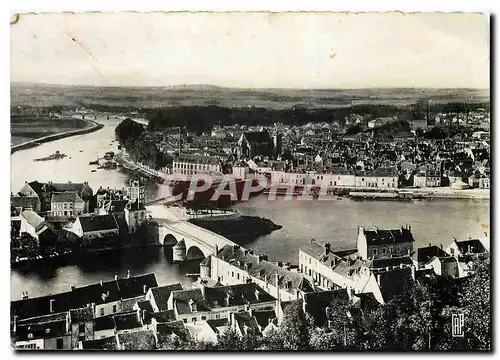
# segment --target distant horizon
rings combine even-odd
[[[362,87],[336,87],[328,88],[284,87],[252,87],[230,86],[211,84],[196,83],[190,84],[151,85],[99,85],[77,84],[64,84],[28,81],[11,81],[9,85],[40,86],[67,87],[107,88],[170,88],[205,87],[236,90],[283,90],[324,91],[347,90],[390,90],[401,89],[408,90],[412,89],[417,90],[470,90],[491,91],[490,87],[485,88],[475,87],[429,87],[399,86],[384,86]]]

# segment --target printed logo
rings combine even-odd
[[[458,314],[452,314],[452,336],[455,337],[464,337],[463,326],[464,328],[464,315],[465,314],[462,313]]]

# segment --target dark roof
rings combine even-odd
[[[34,182],[29,182],[28,184],[38,196],[41,196],[43,192],[42,188],[44,185],[44,184],[37,181],[32,181]]]
[[[244,135],[246,139],[249,143],[265,143],[263,142],[271,143],[272,141],[268,132],[267,131],[263,131],[261,132],[245,132]]]
[[[92,190],[90,187],[87,183],[74,183],[70,182],[64,183],[54,183],[50,182],[48,183],[42,184],[42,191],[43,189],[43,185],[47,191],[54,192],[77,192],[80,194],[86,188],[90,190]]]
[[[227,318],[222,318],[224,319],[218,319],[206,320],[207,323],[212,329],[215,333],[220,333],[219,328],[223,327],[227,327],[229,324],[229,322]]]
[[[414,240],[413,236],[410,230],[403,228],[399,229],[395,229],[387,230],[380,229],[376,230],[364,230],[364,234],[366,238],[367,246],[387,245],[396,244],[402,243],[413,242]]]
[[[28,334],[33,334],[33,338],[52,338],[68,334],[66,326],[66,320],[55,320],[50,322],[30,324],[28,323],[26,324],[18,325],[16,331],[16,337],[20,340],[28,340]]]
[[[172,284],[164,286],[151,288],[152,295],[157,307],[158,307],[159,311],[164,311],[168,310],[167,302],[169,298],[172,291],[177,291],[183,289],[181,283],[175,283],[177,284]]]
[[[260,330],[258,324],[256,320],[250,313],[245,311],[246,312],[239,312],[233,313],[234,315],[234,320],[239,329],[242,334],[247,334],[247,329],[251,329],[259,333],[260,333]]]
[[[37,206],[40,202],[39,198],[35,196],[14,196],[12,197],[11,198],[11,205],[15,208],[22,208],[23,210],[27,208],[31,208],[36,211]]]
[[[113,213],[112,215],[115,219],[116,222],[118,226],[119,232],[121,234],[128,234],[129,228],[128,230],[128,225],[124,213]]]
[[[117,335],[119,343],[124,347],[124,350],[154,350],[156,347],[156,341],[153,330],[142,330],[140,331],[121,333]]]
[[[82,228],[84,232],[90,232],[104,230],[110,230],[119,228],[116,220],[114,216],[110,214],[106,215],[93,215],[79,216],[78,218],[81,224]]]
[[[270,320],[273,320],[277,318],[275,311],[276,310],[254,310],[252,313],[260,327],[263,329],[269,324]]]
[[[136,303],[141,311],[145,310],[146,311],[153,312],[153,309],[150,301],[148,300],[144,300],[146,301],[140,301]]]
[[[93,310],[91,307],[83,307],[85,308],[73,309],[69,310],[70,316],[70,320],[72,323],[79,322],[91,321],[94,319],[94,315]]]
[[[107,337],[98,339],[90,340],[86,340],[82,342],[82,349],[85,350],[116,350],[117,348],[116,337],[114,336],[109,336],[111,337]]]
[[[11,316],[17,315],[19,319],[34,317],[42,315],[50,314],[50,301],[53,300],[53,312],[56,313],[85,307],[93,303],[98,304],[116,301],[123,298],[129,298],[134,297],[134,291],[138,291],[135,296],[142,295],[143,291],[141,281],[149,285],[156,283],[156,280],[153,281],[154,274],[147,274],[149,275],[139,276],[137,278],[124,279],[126,282],[121,282],[123,289],[118,286],[119,281],[113,280],[95,284],[79,287],[67,292],[22,300],[11,301]]]
[[[113,329],[115,328],[115,324],[114,319],[113,320],[114,315],[110,315],[108,316],[104,316],[98,317],[94,319],[94,331],[99,331]],[[134,313],[136,313],[135,310]]]
[[[52,203],[69,202],[84,202],[78,195],[76,192],[53,192],[52,195],[51,201]]]
[[[153,272],[149,274],[141,275],[135,277],[125,278],[121,278],[117,281],[120,293],[121,299],[133,298],[146,293],[150,288],[154,288],[158,286],[156,278]]]
[[[353,295],[361,300],[359,305],[362,310],[371,310],[376,308],[380,305],[379,303],[372,292],[367,292],[369,293],[360,293]]]
[[[385,302],[401,293],[405,287],[411,283],[412,279],[411,273],[411,269],[408,268],[398,269],[376,273],[379,280],[379,285],[382,296]]]
[[[304,294],[304,300],[306,304],[305,308],[307,313],[309,313],[313,318],[316,326],[320,326],[324,325],[326,318],[326,308],[331,306],[331,303],[335,300],[339,300],[347,303],[349,301],[349,297],[346,289],[341,289],[337,290],[330,290],[326,291],[312,292]]]
[[[401,256],[403,257],[398,257],[383,259],[374,259],[368,262],[367,262],[366,266],[372,269],[380,269],[388,267],[390,268],[395,267],[402,265],[406,266],[411,265],[413,265],[413,262],[410,256]]]
[[[417,249],[416,254],[416,260],[420,263],[424,263],[428,261],[433,257],[436,256],[438,257],[447,256],[447,254],[443,249],[438,246],[434,245],[430,245],[432,246],[422,247]]]
[[[118,212],[122,212],[126,209],[125,208],[129,201],[127,200],[111,200],[107,202],[106,202],[104,206],[108,211],[109,212],[114,213]]]
[[[126,314],[119,314],[114,316],[113,318],[115,323],[115,327],[117,331],[123,330],[127,330],[142,327],[142,325],[140,321],[136,312],[132,313],[133,312]]]
[[[470,239],[466,240],[455,240],[455,244],[456,243],[458,248],[463,254],[470,253],[483,253],[487,252],[487,251],[482,243],[479,239]]]

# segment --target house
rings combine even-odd
[[[85,212],[85,203],[79,196],[77,192],[52,192],[51,203],[50,215],[54,217],[61,217],[68,218],[75,217],[81,215]]]
[[[441,176],[439,171],[429,169],[425,169],[420,171],[414,175],[414,186],[417,187],[437,187],[441,186]]]
[[[31,210],[35,212],[41,212],[41,204],[39,196],[32,196],[16,195],[11,197],[11,205],[19,214],[25,210]]]
[[[71,286],[70,291],[34,298],[29,298],[26,294],[22,300],[11,301],[11,317],[16,316],[18,320],[29,318],[57,313],[90,306],[93,310],[94,314],[94,318],[117,314],[123,311],[123,304],[127,299],[134,298],[138,296],[145,296],[150,287],[158,287],[154,274],[147,274],[139,276],[121,279],[116,276],[114,280],[106,281],[101,281],[98,283],[80,287]]]
[[[291,269],[289,264],[285,264],[281,262],[272,263],[267,260],[267,256],[254,254],[252,251],[246,250],[236,245],[232,246],[226,245],[221,250],[217,250],[217,255],[210,255],[208,260],[200,264],[200,275],[211,278],[224,285],[237,284],[243,284],[249,282],[254,283],[261,287],[273,297],[279,298],[283,301],[293,300],[301,297],[304,292],[314,291],[314,285],[309,281],[305,275]]]
[[[363,227],[358,227],[357,248],[360,256],[363,260],[394,257],[408,255],[412,255],[414,239],[411,230],[411,226],[407,225],[406,227],[401,227],[398,229],[392,229],[386,230],[376,228],[373,230],[367,230]]]
[[[91,239],[102,238],[108,236],[119,235],[120,231],[118,223],[113,213],[108,215],[90,215],[78,216],[75,222],[73,223],[71,231],[80,237],[88,240]]]
[[[126,206],[124,210],[124,214],[125,218],[128,228],[129,233],[135,233],[141,225],[147,221],[146,213],[146,209],[143,202],[136,201],[134,202],[129,202]]]
[[[26,233],[33,237],[38,242],[39,246],[44,246],[52,243],[55,239],[56,235],[51,225],[47,222],[34,211],[26,210],[21,213],[19,217],[20,221],[20,234]]]
[[[117,350],[117,343],[116,336],[112,335],[114,336],[104,337],[92,340],[88,340],[80,342],[78,348],[80,350],[110,350],[112,351]]]
[[[305,294],[303,298],[303,311],[311,316],[313,319],[315,326],[320,327],[326,325],[327,315],[331,309],[332,303],[335,301],[339,301],[345,304],[350,304],[351,299],[347,289],[340,289],[336,290],[317,291]]]
[[[41,183],[37,181],[26,182],[19,192],[20,195],[29,196],[38,196],[41,203],[41,207],[40,211],[44,212],[51,211],[51,205],[52,195],[55,191],[56,193],[71,192],[76,192],[80,198],[85,202],[84,211],[89,213],[89,204],[93,197],[93,191],[87,182],[81,183],[74,183],[70,182],[64,183],[55,183],[51,182],[45,183]]]
[[[214,175],[222,174],[222,167],[221,158],[214,156],[209,156],[190,154],[182,154],[174,160],[172,170],[173,174],[188,175]]]
[[[419,268],[429,261],[434,257],[439,257],[437,258],[446,257],[450,255],[444,251],[442,245],[438,246],[430,244],[426,247],[417,248],[413,255],[414,264]]]
[[[168,304],[168,300],[172,291],[176,291],[183,290],[182,284],[178,283],[157,287],[151,287],[146,295],[146,300],[150,301],[152,308],[155,313],[166,311],[169,311]]]
[[[455,278],[455,277],[459,277],[460,273],[459,268],[459,264],[457,258],[450,256],[445,256],[437,257],[439,256],[434,256],[422,265],[426,269],[433,269],[436,275]]]
[[[168,301],[168,308],[174,310],[177,320],[181,320],[185,323],[191,323],[199,321],[227,318],[230,311],[248,310],[249,308],[258,309],[273,309],[276,303],[276,299],[267,293],[260,287],[253,283],[231,285],[213,288],[206,287],[183,290],[172,291]]]
[[[483,258],[489,256],[489,252],[484,243],[479,239],[470,239],[462,240],[453,239],[453,242],[444,249],[449,254],[457,258],[462,262],[466,262],[470,261],[474,259]]]
[[[262,131],[258,132],[247,132],[243,133],[237,143],[237,147],[236,151],[239,158],[247,158],[251,159],[257,156],[272,156],[274,144],[272,139],[267,131]]]

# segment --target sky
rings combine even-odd
[[[341,13],[126,13],[97,13],[67,14],[23,14],[11,28],[11,82],[28,82],[71,85],[114,86],[166,86],[188,84],[206,84],[244,88],[319,88],[324,89],[388,87],[461,88],[489,88],[490,77],[489,52],[489,20],[486,15],[458,13],[432,13],[422,14],[382,13],[349,14]]]

